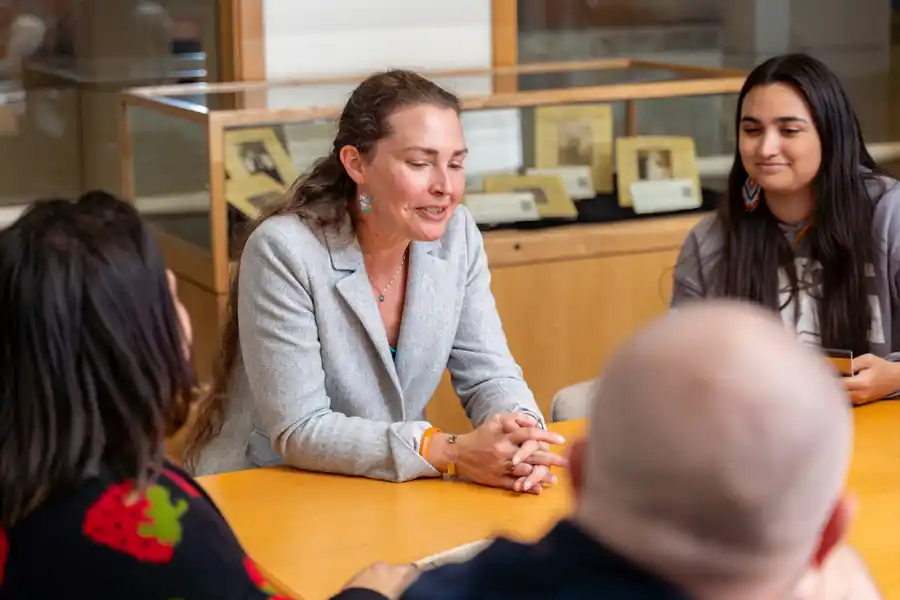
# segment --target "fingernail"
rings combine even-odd
[[[556,476],[551,476],[550,479],[550,483],[552,484],[556,484],[557,482],[558,481]]]
[[[560,435],[556,435],[554,439],[555,439],[556,443],[561,444],[565,443],[565,438],[564,438]]]
[[[517,466],[519,463],[519,459],[518,457],[514,457],[511,461],[513,467]]]
[[[532,483],[530,481],[526,481],[523,486],[523,491],[527,491],[532,487]]]

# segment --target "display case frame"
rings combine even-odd
[[[271,109],[266,98],[267,93],[277,89],[361,82],[363,74],[336,77],[254,82],[141,87],[126,90],[121,95],[120,133],[122,194],[129,200],[136,200],[134,176],[134,152],[129,124],[129,112],[138,107],[200,124],[205,130],[207,138],[210,229],[210,253],[200,252],[170,235],[161,232],[164,247],[178,273],[217,294],[227,293],[229,280],[228,226],[226,213],[224,137],[227,129],[257,125],[277,125],[322,119],[335,119],[339,114],[342,104]],[[717,69],[631,59],[603,60],[537,64],[495,69],[461,69],[422,73],[436,79],[488,76],[492,79],[494,92],[487,94],[461,96],[464,111],[504,108],[550,106],[592,102],[624,102],[626,107],[626,135],[634,135],[637,131],[636,101],[648,99],[738,93],[746,74],[734,69]],[[526,75],[614,69],[625,70],[650,69],[664,71],[675,77],[668,79],[549,89],[523,90],[517,85],[517,78]],[[200,104],[184,99],[190,95],[210,97],[220,94],[222,102],[212,106]]]
[[[252,82],[143,87],[126,90],[121,95],[119,122],[123,195],[146,214],[167,203],[208,215],[208,247],[200,247],[159,228],[158,234],[166,259],[195,308],[193,315],[205,322],[194,329],[203,336],[201,353],[216,355],[216,334],[224,318],[231,273],[231,243],[226,195],[226,132],[232,129],[255,126],[276,126],[338,118],[347,94],[339,95],[321,103],[308,102],[306,106],[273,106],[273,94],[345,85],[348,91],[368,74],[352,74],[343,76]],[[458,93],[465,112],[498,109],[520,109],[590,103],[624,103],[624,135],[638,134],[638,101],[696,96],[737,95],[747,74],[739,70],[696,67],[651,61],[615,59],[524,65],[491,69],[463,69],[419,72]],[[134,111],[147,111],[202,128],[204,161],[197,160],[208,189],[181,198],[146,200],[136,188],[135,165],[141,149],[135,148],[131,121]],[[535,260],[534,249],[547,246],[543,243],[525,245],[510,241],[510,232],[485,233],[487,247],[496,234],[499,247],[493,251],[505,265],[514,264],[517,255],[523,263]],[[488,93],[455,90],[452,81],[488,81]],[[576,258],[569,249],[554,246],[550,251],[557,259]],[[198,367],[201,376],[209,373],[210,356],[205,356]],[[538,80],[565,84],[549,87],[533,83]],[[572,83],[578,73],[592,75]],[[607,238],[583,231],[591,239]],[[558,231],[549,237],[558,240]]]

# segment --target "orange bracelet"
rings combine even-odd
[[[441,431],[439,428],[429,427],[423,434],[420,442],[419,453],[427,462],[428,456],[428,452],[430,445],[431,440],[434,434]]]

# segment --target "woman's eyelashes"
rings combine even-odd
[[[429,168],[434,166],[434,163],[430,162],[408,161],[408,165],[416,169]],[[463,164],[459,162],[453,162],[448,164],[448,167],[452,170],[460,170],[464,168]]]

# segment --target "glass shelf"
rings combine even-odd
[[[621,100],[634,96],[660,93],[653,84],[676,84],[675,95],[689,94],[692,86],[684,83],[701,82],[701,87],[711,93],[726,89],[733,91],[736,82],[743,81],[743,72],[727,69],[714,69],[626,59],[612,59],[572,63],[552,63],[491,70],[464,70],[423,73],[442,86],[464,98],[496,97],[510,93],[515,94],[518,102],[528,102],[527,92],[565,92],[577,88],[603,88],[596,93],[611,100],[617,91]],[[199,113],[222,112],[245,109],[273,110],[333,107],[336,111],[365,74],[320,79],[272,81],[256,83],[222,84],[151,88],[133,91],[159,103]],[[547,104],[546,100],[535,98],[532,105]],[[628,89],[616,87],[628,85]]]
[[[64,57],[31,59],[26,64],[26,70],[33,74],[39,74],[78,84],[91,84],[146,85],[158,82],[190,80],[204,80],[207,76],[205,52],[179,55],[168,55],[143,59],[120,59],[114,58],[86,60]]]

